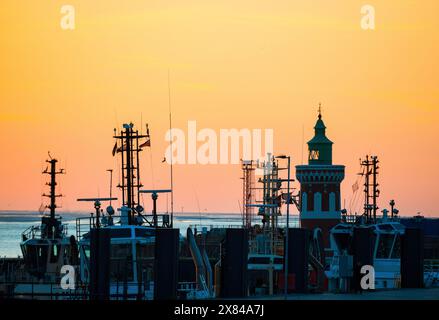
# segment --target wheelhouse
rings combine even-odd
[[[110,282],[122,282],[145,281],[152,281],[153,277],[153,270],[155,243],[155,230],[151,227],[127,225],[117,226],[106,227],[110,232]],[[89,233],[85,234],[80,242],[81,270],[81,280],[88,283],[90,268],[90,240]]]

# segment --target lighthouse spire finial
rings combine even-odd
[[[321,118],[321,103],[319,102],[318,117],[320,120]]]

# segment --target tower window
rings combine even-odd
[[[318,160],[319,158],[319,150],[310,150],[309,153],[309,160]]]
[[[327,191],[326,191],[322,193],[322,211],[326,212],[329,211],[329,195]]]

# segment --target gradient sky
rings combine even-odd
[[[439,115],[439,44],[438,1],[327,1],[191,0],[159,1],[73,0],[68,2],[76,7],[76,30],[68,31],[60,29],[61,9],[64,1],[44,0],[34,1],[2,0],[0,4],[0,210],[36,210],[40,204],[45,181],[41,174],[48,151],[60,159],[68,174],[60,179],[63,210],[89,210],[89,206],[75,202],[77,197],[108,195],[108,168],[117,169],[117,161],[111,156],[113,128],[129,121],[139,124],[141,118],[151,126],[152,148],[144,153],[142,178],[146,188],[169,187],[169,167],[161,162],[166,145],[164,135],[168,127],[168,96],[167,75],[170,68],[173,126],[186,130],[187,120],[196,120],[199,128],[274,128],[275,152],[291,154],[294,164],[302,163],[302,144],[312,138],[318,103],[322,102],[324,119],[328,136],[334,143],[334,163],[347,165],[342,197],[349,204],[359,168],[359,158],[367,153],[378,155],[381,161],[379,206],[383,207],[394,197],[402,215],[439,215],[437,207],[439,175],[438,159]],[[175,170],[175,211],[238,212],[241,195],[240,167],[236,165],[176,165]],[[367,3],[376,8],[376,29],[368,32],[360,28],[360,7]]]

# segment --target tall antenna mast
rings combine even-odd
[[[303,164],[304,154],[304,124],[302,124],[302,142],[301,157],[301,163],[303,166],[304,162]]]
[[[110,185],[109,194],[110,198],[112,198],[112,179],[113,169],[107,169],[107,172],[111,173],[110,174]],[[110,207],[111,205],[111,200],[110,201]]]
[[[170,156],[170,170],[171,190],[171,229],[173,226],[173,161],[172,156],[173,152],[172,145],[172,124],[171,105],[171,101],[170,80],[170,72],[168,68],[168,97],[169,117],[169,124],[170,144],[170,151],[171,149]]]

